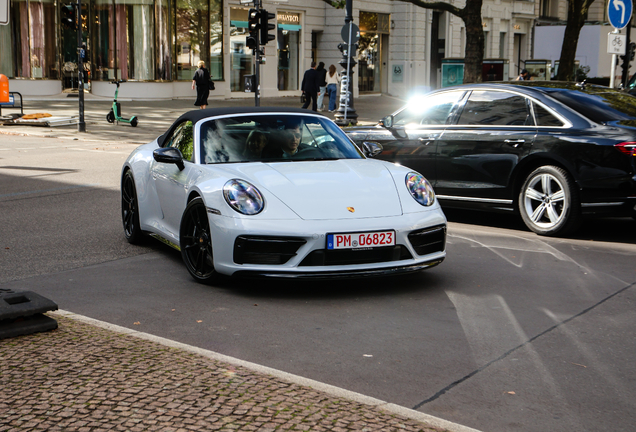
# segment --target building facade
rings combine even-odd
[[[82,75],[89,81],[86,86],[92,94],[111,97],[114,91],[109,82],[116,78],[129,81],[121,92],[132,98],[163,98],[194,97],[191,82],[199,60],[204,60],[217,84],[213,96],[225,98],[253,98],[253,94],[244,92],[245,75],[254,74],[254,58],[246,43],[249,4],[242,4],[237,0],[82,0],[82,39],[86,45],[85,70]],[[465,31],[462,20],[446,12],[424,9],[405,2],[382,0],[366,0],[353,2],[354,23],[361,29],[354,79],[357,84],[355,93],[385,93],[404,98],[414,91],[441,87],[445,82],[443,63],[451,59],[460,63],[464,55]],[[63,0],[10,0],[10,23],[0,27],[0,72],[10,78],[10,89],[26,95],[53,95],[78,89],[77,32],[68,21],[75,9]],[[331,7],[322,0],[274,2],[265,0],[262,7],[275,15],[275,39],[264,46],[265,63],[261,67],[261,96],[298,96],[303,74],[313,60],[335,65],[339,71],[342,55],[338,48],[346,11]],[[532,55],[535,20],[540,15],[544,0],[485,0],[482,12],[486,44],[485,51],[484,79],[513,79]],[[562,14],[562,0],[556,10]]]

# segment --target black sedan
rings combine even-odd
[[[518,211],[529,228],[540,235],[562,235],[576,230],[584,214],[620,214],[636,216],[636,98],[625,93],[600,86],[570,83],[519,81],[514,83],[476,84],[444,88],[411,100],[407,106],[382,120],[375,126],[344,128],[348,135],[358,144],[373,142],[381,144],[382,150],[376,157],[409,167],[425,175],[432,184],[443,208],[467,208],[494,211]]]

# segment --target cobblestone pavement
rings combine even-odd
[[[0,431],[156,431],[335,431],[444,431],[407,417],[384,411],[378,407],[327,394],[318,390],[176,348],[98,327],[54,314],[60,327],[53,331],[0,340]]]

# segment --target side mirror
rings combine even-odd
[[[185,167],[182,154],[177,148],[171,147],[164,148],[160,148],[153,151],[153,157],[157,162],[164,163],[169,163],[176,164],[179,170],[183,170]]]
[[[379,154],[383,151],[383,149],[382,145],[376,142],[368,142],[364,141],[362,145],[363,152],[366,157],[374,157]]]
[[[379,124],[384,127],[388,128],[392,128],[393,126],[393,117],[394,116],[390,115],[386,117],[385,117],[381,120]]]

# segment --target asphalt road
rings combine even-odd
[[[119,210],[119,177],[122,162],[135,146],[121,142],[90,142],[66,139],[0,136],[0,288],[35,291],[57,302],[61,309],[183,342],[355,391],[485,431],[596,430],[631,431],[636,421],[634,397],[635,384],[636,223],[631,219],[589,220],[575,237],[560,239],[543,238],[528,232],[515,216],[449,211],[448,257],[442,265],[420,274],[403,277],[320,283],[277,281],[226,280],[214,287],[196,284],[184,268],[179,253],[152,240],[141,246],[128,245],[123,238]]]

